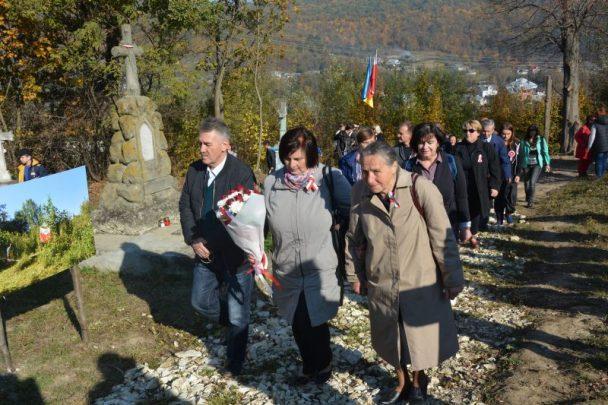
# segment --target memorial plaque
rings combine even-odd
[[[154,144],[153,133],[149,126],[144,122],[141,127],[139,132],[141,149],[142,156],[144,161],[150,161],[155,159]]]

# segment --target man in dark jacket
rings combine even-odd
[[[402,122],[398,129],[398,142],[394,149],[397,156],[397,160],[400,167],[403,167],[405,161],[409,159],[413,156],[414,152],[410,145],[412,137],[412,132],[413,126],[411,122],[406,120],[407,121]]]
[[[20,163],[18,167],[18,182],[23,182],[31,180],[48,175],[47,169],[37,160],[33,158],[31,149],[20,149],[18,152],[18,156]]]
[[[240,374],[245,359],[250,313],[250,303],[254,277],[248,271],[248,265],[244,252],[236,246],[227,232],[216,216],[214,209],[218,201],[231,190],[241,185],[252,190],[256,182],[253,171],[241,161],[228,153],[230,146],[230,135],[227,127],[222,121],[215,118],[208,118],[201,123],[199,134],[201,159],[191,164],[187,173],[179,204],[182,232],[186,243],[192,247],[196,255],[191,302],[197,312],[222,324],[227,326],[227,370],[234,375]]]
[[[589,139],[589,147],[590,151],[593,155],[595,162],[595,172],[598,179],[603,177],[606,171],[608,163],[608,114],[605,106],[601,106],[598,110],[598,115],[591,129],[591,133]]]
[[[507,184],[511,182],[512,178],[511,167],[511,162],[509,158],[507,149],[503,138],[496,133],[495,128],[495,122],[492,120],[487,118],[481,120],[482,130],[482,141],[492,145],[498,156],[500,163],[502,181]],[[481,229],[483,231],[487,230],[487,227],[489,216],[482,218]],[[492,197],[491,199],[490,204],[493,205]]]
[[[481,121],[483,136],[483,141],[492,145],[498,155],[500,161],[502,177],[505,181],[509,181],[512,179],[511,166],[511,162],[508,156],[508,152],[504,140],[501,136],[496,133],[494,120],[488,119],[484,119]]]
[[[266,159],[267,169],[268,169],[267,173],[270,173],[275,170],[276,166],[276,154],[269,142],[268,140],[264,140],[263,144],[266,150]]]

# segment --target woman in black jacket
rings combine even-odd
[[[465,136],[463,140],[456,145],[456,155],[461,161],[466,178],[468,199],[471,222],[471,231],[474,236],[478,233],[481,218],[489,216],[490,206],[490,196],[496,197],[501,184],[501,169],[498,157],[492,145],[479,139],[481,128],[480,122],[476,120],[471,120],[466,122],[463,128]],[[474,247],[479,243],[474,237],[471,242]]]
[[[450,222],[455,233],[463,241],[471,240],[472,235],[470,229],[471,225],[469,211],[466,181],[464,171],[459,159],[441,150],[441,145],[445,144],[445,136],[434,123],[423,123],[416,126],[413,131],[412,146],[416,152],[415,156],[404,162],[404,169],[422,175],[435,184],[441,193]]]

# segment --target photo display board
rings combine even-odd
[[[86,170],[84,166],[17,184],[0,186],[0,295],[21,289],[70,268],[95,254],[95,249],[90,210]]]

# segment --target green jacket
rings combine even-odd
[[[536,137],[536,146],[538,155],[537,158],[538,164],[542,167],[549,166],[551,161],[548,148],[548,142],[544,137],[540,135]],[[522,170],[528,167],[529,158],[530,154],[530,144],[526,139],[521,142],[521,153],[523,153],[522,158]]]

